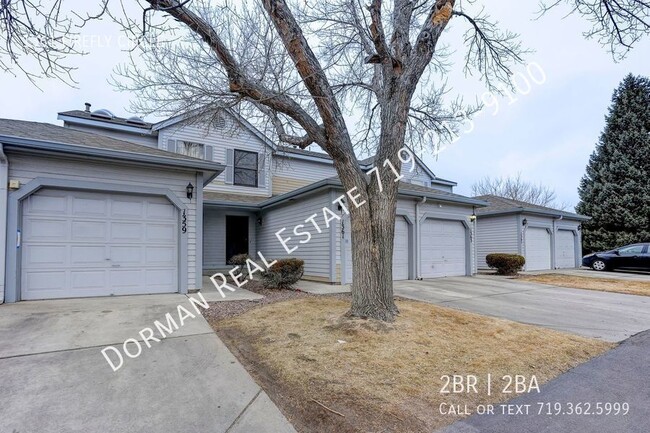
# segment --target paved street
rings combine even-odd
[[[650,425],[650,374],[648,374],[648,361],[650,357],[650,331],[635,336],[624,342],[617,348],[587,362],[560,376],[543,386],[540,393],[531,393],[508,402],[511,405],[530,405],[530,415],[475,415],[444,428],[438,433],[520,433],[524,432],[547,433],[648,433]],[[596,403],[629,403],[629,413],[625,415],[574,415],[538,415],[539,402],[555,404],[560,402],[563,412],[567,412],[568,404],[590,403],[590,412],[596,411]]]

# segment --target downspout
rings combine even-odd
[[[428,197],[422,197],[421,201],[417,201],[415,205],[415,250],[416,250],[414,255],[416,271],[415,280],[422,280],[421,273],[421,262],[420,258],[421,252],[421,247],[420,224],[420,206],[426,203]]]
[[[0,227],[0,245],[2,246],[0,249],[0,304],[4,303],[5,295],[6,261],[6,248],[7,214],[8,184],[8,170],[9,162],[4,152],[2,143],[0,143]]]

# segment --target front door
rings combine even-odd
[[[248,253],[249,251],[248,243],[249,239],[249,217],[245,216],[226,216],[226,261],[228,262],[231,257],[238,254]]]

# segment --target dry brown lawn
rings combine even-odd
[[[401,314],[393,324],[341,318],[349,306],[349,301],[330,297],[308,297],[259,307],[234,318],[210,323],[300,432],[428,432],[458,420],[461,416],[441,415],[439,409],[441,403],[467,405],[471,411],[478,404],[493,403],[507,400],[515,396],[501,393],[503,375],[535,375],[540,384],[610,348],[611,344],[545,329],[408,300],[397,300]],[[478,394],[440,394],[443,384],[442,375],[477,375],[479,379]],[[487,395],[485,382],[488,372],[493,378],[492,396]]]
[[[520,278],[530,281],[557,286],[582,289],[629,294],[645,296],[650,296],[650,281],[636,281],[589,277],[582,277],[559,274],[542,274],[538,275],[522,276]]]

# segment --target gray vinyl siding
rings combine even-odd
[[[331,206],[329,191],[323,193],[295,201],[285,205],[276,207],[262,213],[262,225],[257,225],[257,247],[269,261],[278,258],[299,258],[305,260],[305,278],[312,278],[330,282],[330,230],[336,230],[335,225],[331,224],[330,229],[325,228],[322,213],[322,208]],[[299,224],[305,224],[304,231],[309,231],[312,236],[311,240],[304,244],[298,244],[298,238],[293,233],[294,227]],[[275,234],[279,230],[286,227],[281,236],[285,239],[289,237],[293,238],[288,242],[288,247],[299,246],[292,254],[288,254]],[[315,213],[319,215],[315,219],[322,229],[321,234],[309,223],[303,221]]]
[[[154,148],[158,146],[158,138],[155,136],[147,134],[141,134],[129,132],[113,130],[92,126],[80,125],[65,122],[65,126],[71,129],[96,134],[130,142]]]
[[[274,155],[273,166],[273,176],[288,176],[297,179],[305,180],[311,183],[327,178],[329,178],[337,175],[336,170],[331,162],[319,162],[301,159],[292,158],[290,154],[285,154],[279,153]]]
[[[431,188],[447,192],[453,193],[453,186],[447,185],[437,184],[434,182],[433,181],[430,187],[432,187]]]
[[[180,238],[187,242],[188,265],[187,280],[188,289],[196,288],[196,277],[197,273],[196,254],[196,200],[189,201],[186,197],[186,187],[189,182],[196,182],[196,172],[169,170],[158,168],[148,168],[125,165],[113,164],[106,162],[81,162],[77,160],[62,159],[51,157],[44,157],[32,155],[10,155],[9,178],[19,180],[22,186],[36,178],[44,178],[67,179],[77,181],[81,184],[85,182],[102,182],[136,186],[145,185],[150,187],[171,190],[174,195],[187,206],[187,232]]]
[[[226,265],[226,216],[230,215],[249,216],[249,256],[253,257],[257,255],[256,234],[256,226],[257,216],[253,213],[230,210],[226,210],[205,206],[203,213],[204,230],[203,233],[203,268],[208,270],[222,268]]]
[[[158,147],[175,153],[176,149],[167,149],[168,140],[177,140],[193,142],[213,147],[213,160],[222,164],[226,164],[226,149],[236,149],[254,152],[258,153],[258,158],[270,158],[271,149],[255,135],[231,117],[227,117],[225,128],[208,127],[202,123],[188,124],[178,123],[159,130]],[[266,163],[264,172],[258,175],[266,177],[265,187],[251,187],[235,185],[225,183],[225,171],[221,174],[203,190],[246,195],[271,196],[270,164]]]
[[[519,235],[518,219],[517,215],[504,215],[506,216],[484,217],[478,217],[476,226],[477,228],[476,240],[477,246],[477,260],[479,269],[489,269],[484,258],[491,253],[503,253],[520,254],[518,237]]]

